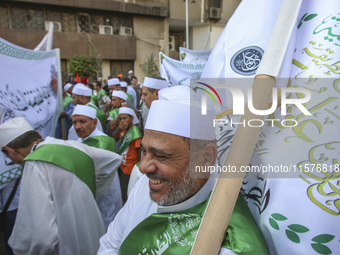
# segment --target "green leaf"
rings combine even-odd
[[[292,224],[288,226],[289,229],[295,232],[300,233],[305,233],[309,231],[309,229],[308,228],[298,224]]]
[[[296,243],[300,243],[300,239],[298,235],[294,232],[290,230],[286,229],[288,230],[285,231],[287,236],[291,241]]]
[[[308,21],[316,17],[317,16],[319,15],[317,14],[311,14],[307,16],[304,20],[304,21]]]
[[[284,216],[280,214],[276,213],[275,213],[271,215],[275,220],[282,221],[286,220],[288,219]]]
[[[317,243],[327,243],[333,240],[335,236],[327,234],[321,234],[323,235],[319,235],[313,238],[312,241],[316,242]]]
[[[275,220],[271,218],[269,218],[269,222],[272,227],[277,230],[279,230],[279,226]]]
[[[312,247],[317,253],[326,255],[328,254],[332,254],[332,251],[326,246],[322,244],[316,243],[312,243],[311,245]]]

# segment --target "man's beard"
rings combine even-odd
[[[165,177],[159,175],[155,173],[147,173],[147,177],[162,179],[169,182],[169,190],[160,200],[156,201],[151,197],[151,199],[159,205],[164,206],[168,206],[177,204],[182,202],[186,200],[196,194],[201,187],[200,183],[201,183],[199,179],[193,178],[190,177],[190,172],[191,170],[190,165],[182,172],[181,176],[171,183],[169,179]],[[150,193],[152,192],[150,189]]]

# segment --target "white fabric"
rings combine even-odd
[[[205,67],[205,63],[187,63],[173,59],[167,56],[161,52],[159,52],[160,74],[160,76],[167,80],[171,86],[179,85],[183,85],[190,86],[190,79],[196,80],[200,78],[203,71]]]
[[[191,64],[205,64],[208,59],[212,49],[200,50],[193,50],[181,47],[179,47],[179,51],[180,61]]]
[[[142,221],[153,213],[166,213],[177,212],[188,209],[206,200],[210,192],[214,187],[216,179],[211,177],[199,192],[189,199],[179,204],[171,206],[159,206],[150,199],[149,192],[148,178],[146,176],[142,176],[133,189],[124,207],[120,210],[115,219],[109,226],[107,233],[100,239],[100,247],[97,255],[118,254],[119,247],[131,231]],[[220,254],[235,254],[235,253],[222,247]]]
[[[287,117],[281,115],[281,106],[270,116],[264,117],[278,120],[275,126],[263,125],[250,165],[262,169],[272,167],[289,169],[291,175],[281,170],[274,174],[277,178],[270,178],[273,174],[256,173],[247,176],[242,187],[243,193],[249,207],[268,244],[271,254],[304,254],[339,253],[339,227],[340,223],[338,202],[340,198],[339,189],[339,174],[334,171],[339,161],[339,134],[340,126],[339,89],[338,82],[340,75],[339,61],[340,57],[339,44],[339,14],[340,2],[335,0],[327,1],[327,6],[320,1],[304,0],[296,22],[296,31],[290,43],[291,47],[286,55],[286,60],[281,69],[280,77],[291,77],[290,81],[278,79],[277,87],[281,89],[288,86],[308,89],[312,97],[305,105],[312,115],[308,116],[292,105],[288,105]],[[237,77],[245,77],[235,72],[230,65],[232,56],[244,47],[255,45],[264,49],[281,2],[276,0],[243,0],[230,20],[212,52],[202,75],[208,78]],[[233,141],[234,129],[228,126],[218,139]],[[280,122],[291,118],[298,122],[297,127],[284,127]],[[315,173],[316,167],[328,169],[326,173]],[[295,173],[300,176],[285,179]],[[251,63],[246,59],[242,59],[241,63]],[[226,156],[222,155],[220,159],[223,163]],[[226,150],[231,144],[224,143]],[[296,99],[296,92],[290,96]],[[256,69],[256,65],[248,67]],[[309,172],[314,168],[314,173]]]
[[[170,86],[169,82],[165,80],[155,79],[156,78],[145,77],[143,84],[143,88],[144,87],[155,89],[162,89],[166,88]]]
[[[79,83],[77,83],[74,87],[72,91],[73,94],[87,96],[87,97],[91,97],[92,95],[92,90],[84,85],[85,84]]]
[[[96,117],[96,113],[97,113],[96,109],[95,109],[91,107],[85,106],[87,105],[83,105],[77,104],[79,105],[76,105],[73,112],[71,116],[77,115],[81,115],[86,116],[92,119],[95,119]]]
[[[6,145],[10,142],[14,140],[16,138],[29,131],[34,130],[31,126],[26,120],[26,119],[22,117],[18,117],[16,118],[10,119],[10,120],[0,125],[0,134],[1,132],[0,139],[0,148],[1,148]]]
[[[128,87],[127,85],[127,94],[131,95],[133,98],[133,100],[134,108],[137,109],[138,105],[136,92],[130,84]]]
[[[66,92],[73,86],[73,85],[69,83],[65,84],[63,88],[65,93]]]
[[[59,50],[57,49],[46,51],[35,51],[18,46],[0,38],[0,61],[1,65],[0,72],[0,124],[14,117],[24,117],[31,125],[33,129],[39,131],[42,137],[54,135],[57,122],[59,116],[62,111],[62,90],[60,64],[59,62],[60,58]],[[10,165],[6,164],[6,160],[1,152],[0,157],[0,189],[20,175],[18,170],[19,165]],[[20,75],[17,74],[20,69]]]
[[[128,195],[128,197],[131,192],[133,188],[137,182],[143,175],[144,174],[140,172],[139,167],[135,164],[131,172],[129,180],[127,193]]]
[[[127,82],[120,82],[120,86],[123,87],[127,87]]]
[[[119,79],[117,78],[111,78],[113,79],[109,79],[108,82],[108,86],[113,85],[119,85],[120,83]]]
[[[123,206],[121,193],[121,189],[119,179],[118,172],[116,172],[113,179],[108,192],[106,195],[102,196],[96,196],[96,201],[103,220],[105,229],[107,229],[108,225],[112,222],[118,212],[122,207]],[[107,136],[106,134],[96,128],[88,137],[84,138],[79,138],[79,142],[82,142],[86,140],[91,137],[100,136]]]
[[[94,254],[98,248],[98,239],[105,231],[104,226],[99,211],[92,194],[88,186],[72,173],[52,164],[40,161],[29,161],[25,163],[22,180],[18,212],[15,224],[9,243],[15,254],[77,254],[81,255],[86,254]],[[96,195],[105,195],[108,191],[110,182],[115,173],[115,169],[120,165],[121,157],[117,154],[84,145],[80,143],[72,141],[65,141],[48,137],[44,141],[38,144],[38,147],[47,144],[60,144],[74,147],[89,155],[93,160],[95,168],[96,180]]]
[[[127,114],[131,116],[133,116],[133,125],[135,125],[139,123],[139,121],[136,115],[134,110],[128,107],[120,107],[119,110],[119,115],[122,114]]]
[[[122,91],[118,91],[114,90],[112,93],[112,96],[120,98],[124,100],[125,102],[127,99],[127,94]]]

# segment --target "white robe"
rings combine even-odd
[[[86,184],[82,181],[74,174],[60,167],[50,163],[41,161],[27,161],[24,165],[19,202],[18,212],[15,224],[9,243],[15,254],[43,254],[78,255],[95,254],[99,245],[99,238],[105,231],[101,216],[92,193]],[[110,186],[108,182],[115,173],[116,166],[120,165],[121,157],[114,153],[85,145],[75,141],[65,141],[48,137],[43,142],[39,143],[38,147],[45,144],[59,144],[72,146],[88,154],[93,160],[96,171],[96,186],[101,187],[96,190],[96,194],[106,194]]]
[[[108,193],[104,196],[96,196],[96,201],[102,217],[104,224],[106,230],[108,226],[111,222],[112,222],[118,212],[122,207],[123,204],[122,201],[121,189],[119,179],[118,173],[114,174],[114,178],[110,186]],[[78,142],[83,142],[89,138],[97,136],[107,136],[106,134],[96,128],[88,137],[84,138],[79,138]],[[117,170],[119,166],[118,165],[116,170]]]
[[[100,255],[117,254],[121,245],[130,232],[142,221],[153,213],[164,213],[177,212],[191,208],[207,199],[216,182],[216,178],[210,178],[198,193],[189,199],[179,204],[171,206],[159,206],[150,199],[149,192],[148,179],[144,174],[136,184],[129,196],[127,202],[117,215],[114,221],[109,225],[107,233],[100,239],[100,247],[97,254]],[[236,253],[226,248],[222,248],[219,253],[231,255]]]

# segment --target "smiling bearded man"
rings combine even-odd
[[[207,169],[215,166],[217,154],[213,124],[214,114],[200,115],[200,107],[191,106],[190,88],[183,86],[176,86],[169,88],[163,89],[159,96],[159,100],[153,102],[150,109],[141,145],[142,155],[140,166],[140,171],[145,174],[136,184],[132,190],[126,203],[109,226],[107,234],[100,239],[100,246],[98,254],[190,254],[194,242],[211,192],[216,182],[216,175],[208,172],[200,173],[195,173],[196,166]],[[224,239],[219,254],[268,254],[267,248],[261,233],[257,228],[250,212],[242,197],[239,197],[234,210]]]

